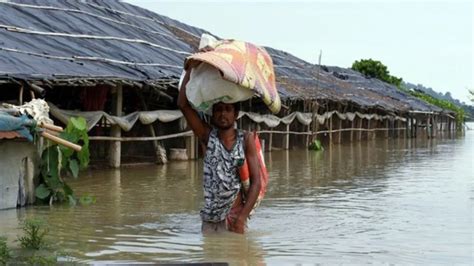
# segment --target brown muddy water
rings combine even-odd
[[[321,263],[327,264],[388,263],[413,264],[472,264],[474,251],[473,218],[474,186],[474,131],[467,131],[465,137],[454,139],[415,140],[380,140],[335,146],[322,152],[296,151],[275,151],[265,155],[271,179],[267,196],[250,222],[248,234],[244,236],[229,234],[214,236],[203,236],[200,232],[199,209],[202,203],[201,173],[202,162],[174,162],[164,166],[151,166],[113,170],[97,170],[86,172],[77,180],[72,180],[71,184],[78,194],[89,193],[97,197],[97,203],[89,206],[35,206],[17,210],[0,211],[0,234],[14,240],[21,232],[18,228],[22,219],[35,217],[46,220],[51,228],[50,237],[57,246],[68,253],[74,261],[86,263],[139,263],[226,262],[239,265]]]

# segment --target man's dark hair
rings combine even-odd
[[[241,103],[239,102],[235,102],[237,103],[232,103],[232,106],[233,104],[235,114],[238,115],[241,109]],[[215,103],[212,107],[212,112],[214,112]]]

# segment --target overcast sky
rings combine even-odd
[[[299,1],[234,1],[222,0],[218,2],[202,1],[124,0],[125,1],[191,25],[205,29],[220,37],[238,39],[283,50],[312,63],[316,63],[320,51],[322,51],[322,64],[344,67],[350,67],[355,60],[372,58],[380,61],[387,66],[391,74],[400,77],[405,81],[430,87],[439,92],[451,92],[453,97],[468,103],[467,88],[474,89],[473,66],[473,53],[474,5],[469,1],[405,1],[331,1],[327,0]]]

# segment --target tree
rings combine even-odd
[[[394,77],[396,76],[391,76],[389,71],[387,67],[379,61],[371,59],[362,59],[359,61],[355,61],[352,65],[352,69],[361,73],[368,77],[372,78],[376,78],[399,87],[402,81],[402,78]]]
[[[469,90],[468,88],[469,95],[470,93],[469,97],[472,103],[473,102],[474,104],[474,90]]]

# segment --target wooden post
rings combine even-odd
[[[354,118],[351,122],[351,126],[350,137],[350,142],[353,142],[353,138],[354,130],[353,131],[355,124],[355,116]]]
[[[455,119],[452,119],[452,129],[453,137],[455,136],[457,128],[456,121]]]
[[[194,160],[192,159],[196,159],[196,138],[194,134],[192,136],[186,137],[186,147],[188,158],[189,159]]]
[[[443,132],[443,125],[444,121],[443,116],[441,116],[439,117],[440,121],[439,126],[439,130],[442,135]]]
[[[331,146],[333,143],[332,136],[333,138],[333,131],[332,133],[333,127],[333,123],[332,114],[331,117],[329,119],[329,142]]]
[[[399,136],[399,128],[398,130],[399,126],[399,121],[400,120],[396,119],[394,121],[394,135],[395,135],[394,137],[398,138]]]
[[[386,127],[385,134],[385,138],[388,138],[389,136],[389,120],[387,117],[385,120],[385,129]]]
[[[405,124],[405,131],[404,138],[408,138],[409,136],[409,117],[406,117]]]
[[[315,101],[312,105],[312,130],[311,141],[317,140],[317,132],[319,128],[319,123],[317,117],[319,106],[317,102]]]
[[[116,168],[120,167],[121,163],[121,141],[112,141],[110,145],[109,162],[110,166]],[[123,93],[122,84],[118,84],[113,90],[115,93],[115,98],[113,102],[113,106],[112,110],[116,116],[122,116]],[[111,136],[121,138],[121,128],[117,125],[113,125],[111,128]]]
[[[270,152],[272,151],[273,139],[273,133],[270,132],[269,134],[269,138],[268,151]],[[270,128],[270,130],[271,132],[273,128]]]
[[[24,86],[22,85],[20,86],[19,97],[19,105],[23,105],[23,96]]]
[[[447,125],[448,123],[447,129],[448,133],[448,137],[451,138],[452,125],[452,121],[450,117],[447,117],[448,122]]]
[[[357,137],[358,141],[361,141],[362,135],[362,118],[358,118],[358,127],[359,129],[357,133]]]
[[[414,119],[414,138],[417,138],[418,134],[418,124],[419,120],[417,115]]]
[[[367,132],[366,137],[367,135],[367,140],[371,139],[370,138],[370,133],[372,132],[368,131],[371,129],[371,119],[367,119]]]
[[[285,149],[287,150],[289,149],[290,137],[289,131],[290,125],[291,124],[287,124],[286,126],[286,130],[287,134],[286,132],[285,145]]]
[[[431,134],[430,125],[430,116],[428,115],[426,119],[426,134],[427,138],[430,138]]]
[[[310,143],[311,129],[311,125],[310,123],[307,127],[307,132],[308,134],[306,136],[306,148],[308,148]]]
[[[166,152],[162,152],[162,148],[160,144],[157,140],[153,140],[153,144],[155,153],[156,164],[163,164],[167,163]],[[143,110],[148,112],[148,108],[142,93],[140,89],[137,89],[137,93],[142,104]],[[156,133],[154,128],[153,123],[152,123],[148,125],[150,134],[152,137],[156,137]],[[192,159],[191,158],[188,153],[188,158]]]
[[[337,143],[339,143],[340,144],[342,140],[342,130],[341,132],[342,126],[342,119],[340,119],[339,115],[338,117],[338,138]]]

